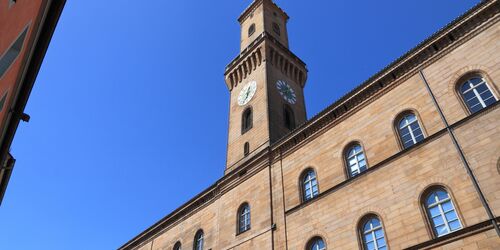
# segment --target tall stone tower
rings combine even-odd
[[[226,169],[226,173],[243,163],[247,157],[257,154],[274,142],[278,140],[299,125],[306,121],[306,111],[303,90],[307,77],[306,65],[296,56],[289,49],[287,26],[288,15],[271,0],[255,0],[243,13],[238,20],[241,26],[241,45],[240,54],[225,68],[225,81],[230,92],[229,130]]]

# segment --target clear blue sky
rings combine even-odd
[[[239,52],[239,27],[236,18],[250,4],[251,0],[183,1],[125,1],[121,0],[99,1],[68,0],[46,56],[26,110],[33,117],[28,124],[21,124],[11,151],[18,160],[0,210],[0,249],[41,250],[84,250],[115,249],[207,187],[223,175],[227,138],[229,94],[223,80],[224,68]],[[291,50],[308,64],[309,77],[305,92],[308,116],[311,117],[477,3],[477,0],[361,1],[294,1],[276,0],[278,4],[290,15],[289,28]]]

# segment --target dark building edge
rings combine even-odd
[[[40,23],[38,31],[39,37],[37,38],[35,32],[34,48],[32,54],[25,55],[25,58],[31,58],[26,66],[27,68],[26,73],[16,79],[23,79],[19,86],[19,93],[12,102],[12,110],[8,111],[12,114],[11,119],[7,119],[6,130],[4,138],[0,145],[0,167],[5,171],[0,180],[0,204],[1,206],[14,165],[15,160],[9,151],[19,124],[24,115],[24,110],[26,106],[40,68],[59,19],[66,2],[66,0],[55,0],[49,2],[46,18]]]
[[[375,74],[304,123],[283,137],[272,145],[272,150],[286,151],[303,141],[308,137],[310,137],[310,133],[315,133],[325,128],[325,124],[330,123],[361,104],[355,99],[364,97],[369,98],[374,97],[374,93],[366,95],[361,92],[365,91],[374,92],[381,92],[387,89],[387,87],[397,81],[413,69],[419,68],[438,54],[463,40],[473,30],[482,24],[486,23],[498,13],[500,8],[498,4],[491,4],[499,0],[484,0],[479,3],[458,17],[430,36]],[[193,210],[199,208],[192,208],[195,203],[200,203],[199,207],[204,206],[212,198],[216,196],[213,192],[226,178],[230,178],[235,175],[240,171],[242,166],[239,166],[219,179],[211,186],[166,216],[161,219],[121,246],[118,250],[132,249],[148,242],[140,239],[148,239],[178,219],[177,214],[186,209]],[[445,44],[441,44],[444,39],[451,39],[447,36],[441,37],[453,33],[460,34]],[[342,109],[341,115],[336,112],[338,108]],[[344,104],[344,102],[348,102],[353,98],[355,102]],[[459,29],[463,26],[469,26],[465,29]],[[439,42],[440,48],[435,49]],[[308,134],[306,130],[312,130]],[[479,9],[481,12],[475,13]],[[232,66],[232,61],[228,67]],[[485,15],[480,16],[482,12]],[[421,244],[429,244],[425,242]],[[435,40],[439,38],[442,40]],[[485,9],[481,9],[489,6]]]

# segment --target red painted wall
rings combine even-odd
[[[43,9],[47,2],[46,0],[31,0],[27,1],[23,0],[17,2],[9,6],[9,0],[0,0],[0,56],[3,56],[13,43],[29,24],[29,27],[27,35],[24,41],[22,49],[19,55],[10,67],[0,79],[0,101],[6,92],[8,92],[7,98],[0,113],[0,140],[3,137],[6,125],[8,114],[13,98],[18,90],[21,74],[29,51],[38,28],[39,17],[43,14]]]

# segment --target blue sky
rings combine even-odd
[[[31,121],[20,125],[11,152],[18,159],[0,211],[0,249],[19,249],[84,250],[115,249],[207,187],[223,175],[227,138],[229,93],[223,81],[223,69],[239,52],[239,27],[236,18],[250,4],[251,0],[185,1],[68,1],[60,20],[25,112],[31,115]],[[309,76],[305,91],[307,111],[311,117],[477,3],[471,0],[369,1],[294,1],[276,0],[291,17],[288,27],[291,50],[308,64]]]

